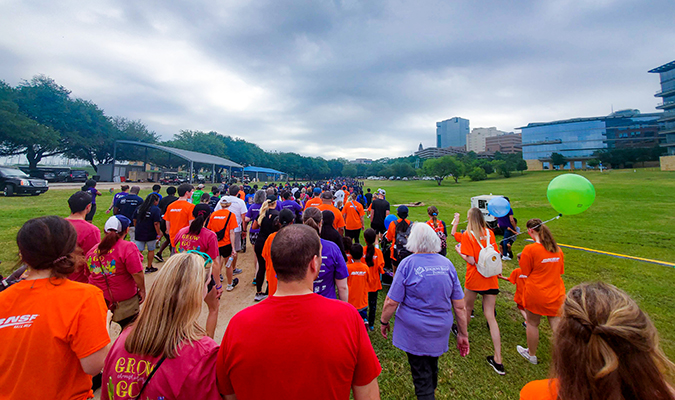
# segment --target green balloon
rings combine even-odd
[[[580,175],[570,173],[558,176],[550,182],[547,191],[547,197],[552,207],[559,213],[565,215],[573,215],[578,214],[586,210],[593,204],[595,197],[595,189],[592,183],[587,179]]]

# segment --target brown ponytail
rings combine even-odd
[[[433,222],[433,226],[435,230],[438,226],[438,214],[439,212],[436,206],[429,206],[427,210],[428,214],[431,218]]]
[[[560,249],[552,235],[550,230],[539,218],[535,218],[529,220],[526,225],[527,229],[531,229],[536,232],[539,236],[539,240],[546,250],[551,253],[556,253],[560,251]]]
[[[366,243],[366,249],[365,260],[368,267],[374,267],[374,262],[373,260],[375,252],[375,248],[374,244],[376,239],[376,233],[374,229],[369,228],[364,231],[363,237]]]
[[[120,234],[113,230],[109,230],[105,235],[98,247],[97,251],[99,255],[104,255],[110,252],[117,242],[121,239],[126,235],[126,230]]]
[[[303,224],[307,225],[315,229],[320,236],[320,230],[319,226],[323,219],[322,211],[315,207],[309,207],[304,211],[302,216]]]
[[[64,278],[73,273],[77,267],[81,267],[83,261],[80,252],[75,252],[77,245],[77,232],[69,221],[57,216],[46,216],[29,220],[22,226],[17,235],[17,243],[21,256],[21,261],[28,265],[33,270],[51,270],[54,277]]]

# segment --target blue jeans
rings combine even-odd
[[[507,256],[513,258],[513,253],[508,248],[507,244],[512,244],[515,240],[515,234],[511,231],[507,229],[504,230],[504,235],[503,239],[500,243],[502,256]]]

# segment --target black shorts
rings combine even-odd
[[[160,219],[160,233],[161,231],[163,235],[166,240],[170,240],[170,237],[168,231],[167,233],[166,225],[166,221],[162,219],[161,221]]]
[[[377,234],[384,234],[386,231],[384,224],[375,223],[371,223],[371,228],[375,230]]]
[[[228,244],[228,245],[220,247],[219,248],[219,253],[221,257],[225,258],[229,257],[232,253],[233,248],[232,245],[233,244]]]
[[[501,292],[500,291],[499,289],[489,289],[487,290],[475,291],[471,290],[474,292],[481,295],[497,295]]]

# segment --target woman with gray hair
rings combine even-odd
[[[417,399],[435,399],[438,371],[438,358],[448,350],[448,344],[453,318],[452,310],[454,309],[459,330],[456,343],[462,357],[469,354],[469,346],[464,295],[456,270],[450,260],[438,254],[441,246],[440,239],[433,229],[426,224],[414,224],[406,246],[412,254],[401,261],[384,304],[381,317],[381,333],[386,339],[390,326],[389,319],[396,313],[393,335],[393,345],[407,353]]]

